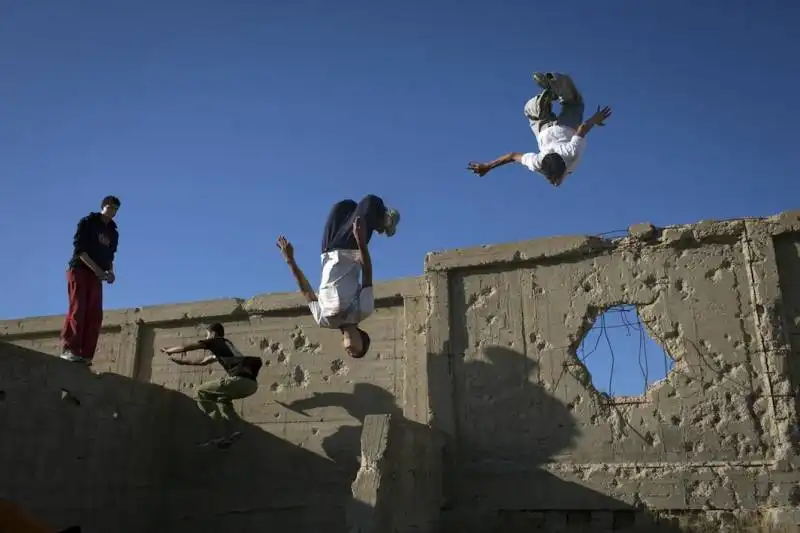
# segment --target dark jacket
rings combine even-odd
[[[73,241],[73,255],[69,264],[71,268],[86,266],[78,257],[84,252],[104,271],[111,269],[117,249],[119,236],[116,223],[112,220],[108,222],[104,221],[100,213],[93,212],[79,220]]]

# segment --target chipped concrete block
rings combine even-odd
[[[773,234],[778,234],[800,230],[800,210],[794,210],[781,213],[768,218],[767,221],[774,223],[774,227],[772,230]]]
[[[685,227],[669,227],[663,229],[661,233],[661,242],[668,245],[689,241],[693,238],[693,233],[691,228]]]
[[[441,504],[441,460],[440,456],[441,442],[429,428],[391,415],[366,415],[361,434],[361,465],[352,486],[353,499],[348,509],[348,531],[362,533],[381,533],[387,531],[417,531],[421,533],[433,533],[438,530],[438,515]]]
[[[647,222],[645,223],[641,223],[635,224],[629,227],[628,232],[631,237],[635,239],[641,240],[645,240],[649,239],[655,235],[656,229],[652,224]]]
[[[696,240],[701,241],[711,238],[716,239],[723,237],[738,237],[743,231],[745,226],[744,221],[739,220],[729,221],[714,221],[708,220],[698,222],[692,225],[692,231]]]

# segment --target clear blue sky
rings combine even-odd
[[[569,2],[481,1],[391,2],[147,0],[137,2],[9,0],[0,7],[0,233],[5,253],[0,268],[0,318],[62,313],[67,306],[64,274],[76,222],[109,193],[122,198],[116,284],[104,292],[107,309],[291,290],[295,285],[273,242],[283,232],[295,243],[300,264],[317,284],[321,227],[330,204],[339,199],[376,192],[404,215],[395,239],[372,239],[377,280],[421,274],[424,252],[562,234],[601,233],[646,220],[661,225],[713,218],[766,215],[797,207],[797,111],[794,99],[800,92],[798,6],[791,2],[740,3],[714,2]],[[592,131],[582,166],[558,190],[521,167],[501,168],[482,180],[464,170],[469,159],[486,160],[506,152],[537,149],[521,110],[535,90],[530,73],[536,69],[571,72],[591,109],[606,102],[614,108],[608,127]]]

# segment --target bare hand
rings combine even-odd
[[[366,238],[364,230],[363,221],[361,217],[356,217],[355,221],[354,219],[352,230],[357,244],[361,247],[365,244]]]
[[[597,111],[589,118],[588,123],[598,126],[605,126],[604,121],[608,119],[611,115],[611,109],[609,106],[605,106],[601,109],[598,105]]]
[[[491,169],[489,165],[481,163],[475,162],[470,162],[467,168],[474,173],[481,177],[485,176]]]
[[[281,252],[282,255],[287,262],[293,261],[294,257],[294,252],[292,244],[285,238],[282,234],[278,239],[277,246]]]
[[[161,350],[160,351],[165,354],[169,355],[172,353],[169,350],[169,348],[165,348],[163,347],[159,349]]]

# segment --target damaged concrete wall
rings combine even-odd
[[[61,317],[46,317],[0,322],[0,450],[0,495],[25,506],[55,525],[82,523],[87,531],[194,531],[248,530],[343,531],[352,482],[358,469],[360,427],[367,414],[415,414],[418,383],[405,387],[407,342],[414,354],[425,354],[419,334],[425,324],[419,278],[376,285],[377,312],[363,324],[373,337],[370,355],[356,362],[343,353],[339,331],[318,329],[298,294],[268,295],[245,301],[235,299],[106,312],[99,350],[92,370],[58,360]],[[200,415],[192,399],[193,389],[201,382],[221,375],[221,368],[177,366],[169,361],[158,348],[194,341],[204,335],[204,327],[215,321],[223,322],[227,335],[244,354],[260,356],[266,363],[259,377],[260,391],[235,405],[247,422],[244,437],[229,450],[195,446],[220,432]]]
[[[603,514],[648,507],[679,512],[767,508],[788,511],[800,500],[796,467],[797,425],[795,398],[798,380],[797,364],[791,364],[800,318],[799,241],[800,213],[788,213],[768,219],[707,222],[658,230],[646,224],[633,226],[627,237],[612,241],[598,238],[568,237],[431,254],[426,259],[428,307],[427,345],[432,426],[448,435],[447,472],[449,519],[455,531],[485,531],[497,526],[508,532],[509,517],[541,512],[567,517],[589,511],[599,514],[584,523],[604,522]],[[583,336],[601,311],[618,304],[635,304],[651,336],[662,344],[676,364],[669,374],[640,397],[612,398],[598,392],[575,352]]]
[[[635,526],[647,531],[678,531],[640,511],[647,507],[675,515],[729,518],[731,510],[750,510],[783,522],[798,522],[797,397],[800,370],[800,212],[772,217],[661,228],[639,223],[623,238],[563,237],[427,255],[425,276],[376,286],[380,309],[364,324],[374,340],[370,357],[354,362],[342,354],[337,332],[317,329],[298,295],[277,295],[107,312],[98,357],[92,373],[56,359],[61,316],[0,321],[0,495],[21,503],[58,527],[75,523],[118,532],[256,530],[345,531],[347,514],[363,529],[382,523],[398,531],[603,531]],[[205,324],[221,320],[240,350],[265,359],[257,395],[236,404],[248,424],[244,438],[227,452],[195,447],[211,430],[191,399],[193,387],[221,371],[173,366],[157,349],[199,338]],[[667,376],[637,397],[610,397],[597,391],[575,351],[592,323],[609,305],[634,304],[650,333],[676,363]],[[370,414],[389,426],[377,484],[358,484],[361,427]],[[367,454],[376,435],[365,433]],[[438,453],[438,436],[444,436],[445,454]]]

